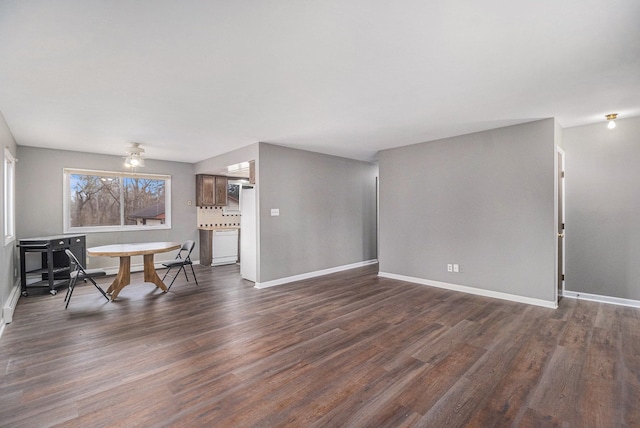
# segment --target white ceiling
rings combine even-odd
[[[621,118],[640,115],[640,0],[540,0],[534,1],[494,0],[318,0],[201,0],[138,0],[134,1],[62,0],[0,0],[0,108],[18,144],[121,155],[132,140],[143,144],[148,158],[195,162],[260,141],[368,160],[379,150],[554,116],[564,128],[603,121],[605,113],[619,113]]]

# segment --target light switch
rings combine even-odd
[[[460,272],[459,271],[459,264],[454,264],[453,267],[453,271],[456,273]]]
[[[271,216],[279,216],[279,209],[271,209]]]

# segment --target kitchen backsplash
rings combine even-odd
[[[225,214],[223,208],[224,207],[197,207],[197,221],[198,227],[227,227],[231,226],[236,227],[240,227],[240,214]]]

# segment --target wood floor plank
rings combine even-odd
[[[508,426],[516,423],[521,415],[527,408],[531,394],[541,379],[550,357],[557,345],[558,337],[565,327],[565,322],[549,319],[544,322],[540,321],[529,326],[527,333],[521,337],[520,342],[514,341],[512,348],[506,351],[508,356],[511,350],[515,350],[516,352],[507,371],[500,373],[500,379],[485,403],[470,419],[471,426]],[[501,348],[497,348],[495,352],[500,352]],[[497,359],[501,358],[496,354]]]
[[[640,427],[640,309],[566,299],[554,310],[434,288],[379,277],[374,265],[261,290],[239,277],[238,266],[195,267],[199,286],[180,277],[167,294],[142,281],[142,273],[132,273],[132,284],[124,289],[116,302],[107,302],[91,285],[79,284],[68,309],[64,310],[64,294],[32,293],[18,302],[13,323],[6,326],[0,345],[0,426],[22,427],[203,426],[230,427],[278,426],[419,427],[427,426]],[[113,279],[108,277],[99,279],[103,289]]]
[[[537,388],[529,404],[530,408],[542,414],[557,417],[561,420],[571,420],[576,421],[580,418],[579,411],[575,406],[579,401],[582,393],[579,388],[585,358],[583,354],[558,346],[555,350],[549,362]]]
[[[614,420],[617,427],[623,422],[618,419],[619,414],[616,403],[621,400],[619,378],[619,373],[618,332],[603,328],[595,327],[593,331],[589,348],[587,352],[584,369],[584,374],[581,378],[579,389],[582,393],[577,407],[590,409],[589,413],[580,413],[579,416],[583,419],[580,423],[584,426],[592,425],[599,426],[604,426]]]
[[[526,409],[522,419],[518,425],[519,428],[568,428],[572,426],[571,424],[566,421],[557,418],[551,415],[542,414],[532,409]]]
[[[331,411],[322,416],[314,425],[319,427],[328,426],[393,426],[413,420],[419,419],[419,414],[397,403],[396,398],[417,375],[430,366],[409,356],[397,362],[394,368],[386,371],[371,382],[361,392],[352,395],[342,402]]]
[[[442,395],[448,391],[463,374],[486,352],[484,349],[465,344],[461,344],[452,349],[448,355],[418,376],[398,397],[398,402],[404,406],[414,411],[423,415],[435,404]]]
[[[620,346],[621,354],[620,358],[621,366],[621,375],[619,379],[622,385],[621,400],[622,407],[621,411],[623,423],[630,427],[640,426],[640,383],[640,329],[638,323],[639,314],[627,307],[617,307],[615,312],[619,315],[620,335]]]

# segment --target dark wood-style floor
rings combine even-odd
[[[20,299],[12,324],[8,325],[0,342],[0,426],[21,427],[68,426],[76,427],[147,426],[378,427],[382,426],[573,427],[640,427],[640,309],[565,299],[557,310],[548,309],[441,290],[377,277],[375,265],[288,285],[259,290],[239,278],[237,266],[210,268],[196,266],[200,286],[179,279],[167,295],[148,283],[126,286],[116,302],[108,303],[91,285],[79,285],[67,311],[63,306],[64,290],[56,296],[40,295]],[[133,274],[132,281],[141,281],[141,274]]]

